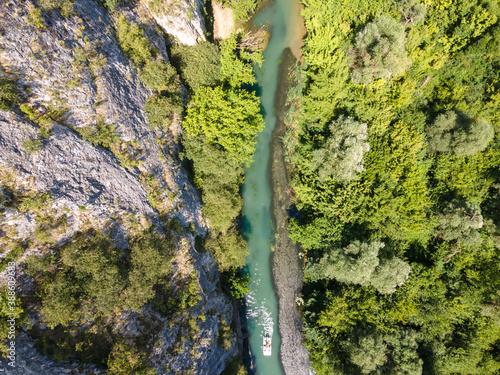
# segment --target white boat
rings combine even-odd
[[[262,347],[264,356],[271,356],[272,351],[271,338],[267,332],[263,338],[263,345]]]

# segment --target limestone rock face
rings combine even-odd
[[[162,1],[148,0],[147,5],[157,23],[169,34],[175,37],[180,43],[188,45],[194,45],[201,41],[205,41],[206,29],[203,16],[204,6],[202,0],[166,0]]]
[[[125,248],[132,229],[130,223],[152,225],[159,232],[168,230],[164,222],[176,219],[181,226],[175,236],[175,261],[172,282],[174,286],[193,275],[200,290],[200,302],[195,306],[186,308],[184,316],[167,317],[146,306],[140,317],[124,311],[113,327],[127,339],[142,334],[146,328],[145,319],[155,326],[154,346],[148,354],[148,364],[154,366],[159,374],[182,373],[219,374],[237,351],[235,339],[229,348],[224,349],[217,343],[220,322],[231,323],[232,310],[230,301],[218,287],[219,275],[213,260],[208,253],[199,253],[195,248],[195,236],[205,236],[207,231],[198,194],[190,182],[178,156],[182,130],[179,119],[166,130],[150,130],[143,104],[153,94],[139,79],[136,67],[120,50],[113,26],[114,20],[98,2],[93,0],[76,0],[73,13],[67,18],[62,18],[57,10],[43,11],[41,15],[44,27],[35,27],[28,20],[29,10],[39,4],[31,0],[24,1],[0,0],[0,68],[17,82],[21,101],[40,116],[55,110],[61,114],[53,123],[50,136],[41,138],[39,125],[18,109],[0,113],[0,181],[8,177],[19,192],[50,193],[50,204],[45,208],[57,217],[65,214],[67,221],[66,230],[53,234],[54,246],[70,240],[72,235],[87,225],[109,233],[118,246]],[[56,363],[36,352],[33,340],[21,331],[17,338],[17,352],[22,358],[12,374],[40,374],[65,374],[82,367],[80,363],[64,362]],[[0,198],[0,242],[7,227],[10,237],[17,239],[31,239],[38,224],[34,216],[4,206],[1,191]],[[185,23],[190,31],[176,34],[181,42],[191,45],[205,38],[200,2],[187,5],[194,10],[190,21],[185,7],[178,16],[169,15],[162,18],[166,23],[170,18],[177,27]],[[115,127],[119,146],[113,151],[89,143],[79,135],[79,130],[102,124]],[[134,9],[122,10],[129,21],[140,23],[146,28],[146,35],[164,59],[169,59],[158,24]],[[46,250],[34,241],[17,260],[22,295],[30,295],[33,284],[22,273],[22,262],[29,255],[42,255]],[[195,319],[198,329],[179,345],[180,339],[186,336],[186,316]],[[106,373],[90,366],[86,373]],[[5,284],[5,270],[0,275],[0,285]],[[37,141],[37,148],[30,150],[27,145]],[[2,368],[8,368],[6,360],[0,359]],[[8,252],[1,252],[0,258],[7,256]],[[157,197],[153,200],[152,187]]]

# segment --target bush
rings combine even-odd
[[[44,28],[45,24],[43,23],[43,19],[41,14],[41,10],[37,8],[31,8],[28,13],[28,23],[36,27],[37,28]]]
[[[153,375],[157,372],[152,368],[147,367],[144,353],[141,353],[138,349],[122,340],[118,340],[114,345],[108,360],[108,373],[111,375],[126,375],[130,374],[145,375]]]
[[[170,124],[170,120],[173,114],[180,114],[182,111],[182,102],[180,97],[174,94],[175,95],[164,95],[166,96],[154,95],[147,99],[144,109],[148,115],[148,123],[151,129],[155,129],[155,128]]]
[[[177,77],[177,73],[174,67],[173,67],[167,62],[163,60],[159,59],[154,61],[147,61],[143,68],[139,73],[141,79],[151,90],[158,91],[164,91],[173,92],[178,91],[175,79]]]
[[[208,42],[203,42],[194,46],[174,45],[171,50],[172,60],[180,70],[182,78],[193,92],[197,91],[200,86],[214,86],[218,84],[221,78],[220,71],[220,60],[219,51],[216,45]]]
[[[0,110],[8,110],[12,107],[17,104],[19,100],[17,92],[14,85],[14,81],[4,78],[0,78]]]
[[[255,9],[257,5],[257,0],[229,0],[223,2],[230,7],[233,11],[233,16],[235,21],[245,22],[249,20]]]
[[[333,121],[330,125],[330,136],[327,140],[324,146],[313,151],[310,165],[312,170],[317,170],[321,180],[331,177],[343,182],[349,181],[355,179],[359,173],[364,170],[363,155],[371,149],[367,141],[367,125],[356,121],[351,117],[340,116],[337,120]]]
[[[478,231],[483,225],[483,219],[480,208],[476,205],[471,204],[470,202],[459,200],[453,200],[444,208],[442,214],[440,214],[438,218],[440,227],[440,232],[436,235],[440,238],[445,241],[459,244],[468,247],[474,247],[480,245],[482,241]]]
[[[83,139],[95,146],[101,146],[108,149],[110,148],[112,144],[120,141],[120,139],[116,133],[116,126],[107,124],[101,121],[99,121],[95,127],[90,127],[76,128],[76,129]]]
[[[24,140],[22,145],[24,150],[28,153],[30,154],[36,152],[40,150],[42,146],[42,141],[39,139],[30,139],[32,138]]]
[[[239,194],[239,186],[237,185],[220,187],[213,183],[212,183],[210,188],[205,187],[202,198],[203,202],[203,212],[206,216],[209,222],[211,227],[220,232],[225,231],[232,226],[234,221],[239,215],[243,205],[243,201]]]
[[[152,57],[156,55],[156,52],[149,41],[145,36],[141,28],[137,25],[127,21],[123,15],[121,15],[116,22],[116,33],[118,42],[124,54],[133,60],[137,66],[141,66],[150,61]]]
[[[60,12],[62,17],[69,17],[73,11],[74,7],[74,0],[40,0],[40,6],[45,10],[59,9]]]

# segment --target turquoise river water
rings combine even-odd
[[[278,70],[281,54],[286,47],[297,47],[295,35],[299,12],[296,0],[275,0],[254,17],[253,24],[258,27],[268,22],[271,38],[264,53],[264,62],[261,68],[256,68],[257,78],[265,123],[265,128],[258,136],[254,161],[245,173],[245,183],[243,187],[243,197],[244,201],[243,214],[250,253],[247,262],[250,278],[251,291],[246,298],[247,309],[246,309],[250,348],[257,375],[281,375],[283,372],[278,353],[280,342],[277,326],[278,306],[274,290],[270,267],[271,246],[274,239],[270,212],[271,192],[268,171],[271,135],[276,121],[274,113],[274,97],[277,86]],[[262,351],[263,337],[267,333],[272,337],[272,356],[264,356]]]

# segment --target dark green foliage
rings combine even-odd
[[[19,101],[17,91],[15,88],[13,81],[5,78],[0,78],[0,110],[9,110],[12,106],[16,105]]]
[[[243,23],[249,20],[249,19],[254,12],[259,1],[260,0],[225,0],[224,3],[230,7],[233,11],[233,16],[235,20]]]
[[[182,102],[180,97],[175,94],[169,95],[154,95],[148,98],[143,109],[148,113],[148,123],[151,129],[164,126],[168,127],[174,114],[180,114],[182,111]]]
[[[152,375],[156,374],[156,370],[147,367],[145,355],[133,346],[122,340],[115,343],[112,350],[107,363],[108,369],[108,373],[112,375],[126,375],[130,374],[145,375]]]
[[[169,260],[170,260],[169,241],[155,233],[147,233],[136,239],[131,248],[130,258],[125,264],[122,260],[122,251],[114,247],[106,235],[93,231],[77,234],[73,242],[63,245],[55,257],[48,256],[38,262],[32,262],[30,268],[45,291],[42,296],[42,306],[41,313],[45,321],[52,327],[59,325],[67,325],[73,321],[92,320],[98,317],[106,318],[124,309],[138,310],[150,299],[154,296],[153,286],[170,273]]]
[[[205,187],[203,191],[203,211],[210,223],[211,227],[218,231],[224,231],[233,225],[234,221],[239,215],[243,205],[243,201],[239,194],[239,190],[236,185],[228,186],[223,190],[216,188],[216,184],[212,187]]]
[[[249,251],[246,243],[237,230],[231,229],[227,233],[216,236],[218,237],[213,237],[207,240],[206,247],[217,262],[219,270],[223,272],[235,268],[239,268],[245,266],[247,257],[249,253]]]
[[[430,151],[449,152],[454,153],[459,156],[473,155],[480,151],[484,150],[493,137],[494,133],[493,127],[488,123],[482,120],[476,120],[469,118],[464,113],[453,111],[449,111],[438,116],[433,124],[429,126],[427,132]]]
[[[113,143],[119,142],[120,140],[119,136],[115,132],[117,126],[107,124],[102,121],[98,121],[97,126],[93,127],[76,128],[77,132],[81,135],[83,139],[89,142],[95,146],[101,146],[109,149]]]
[[[183,78],[189,85],[194,95],[187,109],[187,113],[183,125],[186,132],[183,141],[186,155],[192,162],[195,183],[202,193],[203,211],[212,230],[211,237],[206,243],[206,247],[214,257],[221,271],[225,271],[243,266],[248,252],[244,239],[240,236],[235,228],[236,220],[240,214],[243,202],[240,193],[240,187],[243,181],[243,167],[251,163],[257,135],[263,128],[264,124],[260,109],[259,100],[254,92],[242,89],[241,85],[255,81],[251,64],[259,58],[260,53],[252,53],[237,47],[237,38],[234,34],[230,39],[221,43],[222,52],[219,59],[219,51],[213,44],[201,43],[194,47],[173,46],[172,51],[173,59],[177,60]]]
[[[237,189],[243,183],[243,166],[239,163],[228,158],[226,153],[219,145],[213,144],[209,144],[204,136],[189,136],[185,138],[184,143],[186,156],[193,161],[193,165],[196,176],[196,184],[202,191],[206,189],[216,188],[216,186],[223,186]]]
[[[242,200],[239,194],[239,187],[243,180],[243,168],[241,164],[229,158],[227,154],[220,146],[207,143],[205,137],[201,136],[187,136],[184,141],[186,156],[193,161],[193,165],[195,173],[195,182],[202,192],[203,210],[209,221],[212,227],[218,231],[225,231],[232,226],[234,221],[239,214],[242,207]]]
[[[115,26],[117,39],[121,49],[125,54],[134,61],[137,66],[142,66],[151,60],[156,54],[156,52],[149,41],[145,36],[143,30],[136,24],[126,21],[125,17],[122,14],[118,19]]]
[[[59,10],[62,17],[66,18],[70,16],[73,12],[74,8],[74,4],[75,0],[40,0],[39,2],[41,7],[45,10],[46,10],[58,9]]]
[[[250,292],[249,285],[249,273],[242,274],[235,268],[231,268],[223,274],[225,281],[229,286],[232,296],[237,299],[243,299],[248,292]],[[245,251],[248,252],[248,250]]]
[[[405,36],[404,27],[396,22],[394,19],[382,16],[373,22],[368,24],[356,37],[356,41],[354,46],[350,52],[351,57],[352,79],[354,83],[370,83],[375,79],[381,79],[388,80],[392,77],[396,77],[406,71],[411,64],[411,60],[407,56],[405,48]]]
[[[130,254],[130,267],[128,273],[128,282],[126,290],[125,306],[129,309],[134,310],[138,310],[155,296],[154,286],[161,280],[166,279],[170,274],[172,270],[170,264],[172,243],[168,240],[156,233],[151,233],[139,238],[132,244]]]
[[[119,0],[104,0],[104,5],[112,12],[113,12],[116,6],[119,2]]]
[[[214,86],[218,84],[221,78],[220,71],[220,63],[219,50],[214,44],[207,42],[202,42],[194,46],[176,45],[172,46],[171,55],[172,53],[172,59],[180,69],[182,79],[186,82],[192,91],[195,92],[202,86]]]
[[[178,86],[176,83],[177,71],[168,63],[161,59],[153,61],[148,61],[140,71],[139,75],[141,79],[151,90],[160,92],[164,91],[171,92],[177,91]]]
[[[237,88],[244,84],[252,84],[256,82],[252,65],[257,64],[262,65],[262,57],[261,53],[257,51],[252,53],[248,51],[237,49],[238,42],[236,33],[229,38],[225,39],[221,43],[220,62],[221,66],[220,70],[222,80],[227,83],[230,87]]]

